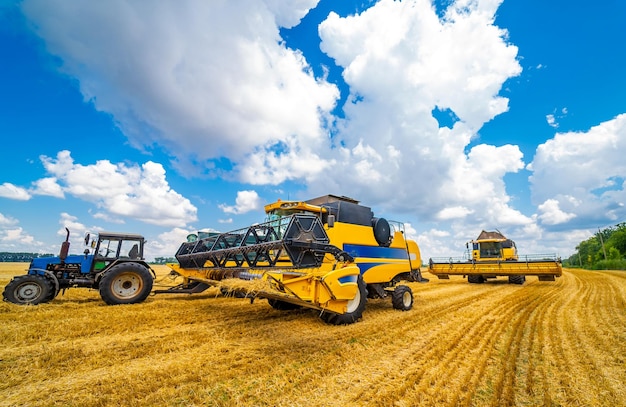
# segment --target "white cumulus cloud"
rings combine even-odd
[[[17,224],[18,222],[17,220],[8,216],[6,216],[1,213],[0,214],[0,227],[12,226],[13,225]]]
[[[63,0],[25,0],[22,5],[23,12],[33,23],[51,53],[63,59],[62,71],[78,79],[83,98],[92,101],[97,109],[110,113],[134,146],[148,148],[156,143],[171,151],[179,171],[189,172],[214,169],[213,159],[228,157],[243,180],[271,183],[305,176],[324,167],[308,165],[304,171],[297,162],[314,161],[320,163],[325,159],[314,151],[325,138],[323,126],[339,95],[337,86],[314,77],[301,52],[287,48],[279,36],[279,26],[290,27],[299,21],[317,1],[244,0],[233,2],[219,2],[202,0],[145,2],[114,0],[103,2],[67,2]],[[189,168],[193,161],[201,168]]]
[[[577,216],[573,213],[567,213],[561,210],[559,206],[559,201],[552,199],[548,199],[542,204],[538,205],[539,216],[538,216],[542,223],[549,225],[554,225],[566,222]]]
[[[75,163],[69,151],[65,150],[58,153],[56,158],[42,156],[41,159],[47,172],[55,177],[66,193],[83,200],[95,203],[98,209],[116,217],[130,218],[157,225],[166,226],[184,225],[197,219],[197,209],[189,200],[172,189],[167,182],[163,165],[149,161],[140,166],[121,163],[114,164],[107,160],[100,160],[94,164],[84,165]]]
[[[0,197],[2,197],[17,200],[30,200],[31,196],[30,192],[26,189],[15,185],[11,183],[5,182],[0,187]]]
[[[533,172],[530,177],[532,200],[538,205],[544,220],[549,220],[548,224],[557,224],[575,218],[601,225],[626,219],[626,163],[623,152],[626,151],[626,114],[621,114],[586,131],[558,133],[553,138],[538,146],[534,159],[527,168]]]
[[[382,0],[362,13],[344,18],[332,13],[319,27],[323,50],[344,68],[343,76],[350,89],[344,120],[340,120],[330,155],[337,157],[330,176],[320,177],[309,183],[312,191],[319,194],[332,189],[368,202],[384,204],[388,208],[415,213],[424,218],[457,219],[471,214],[476,222],[505,220],[509,223],[530,222],[528,218],[511,208],[503,180],[504,175],[524,169],[522,153],[516,145],[496,146],[478,144],[466,151],[482,125],[508,109],[508,100],[499,94],[504,81],[521,73],[516,47],[508,43],[506,31],[494,25],[494,17],[500,1],[459,2],[450,6],[441,20],[428,0],[398,2]],[[448,109],[459,119],[451,128],[441,127],[433,115],[433,109]]]
[[[220,204],[219,207],[221,209],[226,213],[237,214],[243,214],[261,207],[262,203],[260,198],[256,191],[252,190],[246,190],[242,191],[238,191],[237,196],[235,201],[235,205]]]
[[[38,180],[33,183],[32,193],[38,195],[45,195],[54,197],[59,198],[64,198],[64,194],[62,188],[57,182],[56,177],[50,177],[44,178]]]

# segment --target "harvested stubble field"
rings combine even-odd
[[[439,280],[432,278],[429,284],[412,283],[415,299],[414,309],[407,312],[393,311],[390,301],[370,300],[362,321],[348,326],[326,326],[312,310],[276,311],[263,300],[224,298],[215,288],[195,296],[151,296],[144,304],[106,307],[95,290],[72,289],[50,303],[37,306],[0,305],[0,406],[143,406],[147,405],[188,406],[336,406],[501,405],[626,406],[626,272],[566,270],[556,282],[540,282],[532,276],[524,286],[508,285],[504,279],[472,286],[463,279]],[[0,263],[0,286],[2,290],[13,275],[22,274],[27,265]],[[161,280],[167,272],[165,267],[156,269]]]

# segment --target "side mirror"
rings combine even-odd
[[[88,246],[89,244],[90,237],[90,233],[86,233],[85,235],[84,242],[85,246]]]
[[[327,222],[328,228],[332,228],[334,227],[335,219],[335,215],[328,215]]]

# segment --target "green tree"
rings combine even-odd
[[[594,236],[580,243],[576,248],[581,259],[584,267],[591,267],[595,261],[596,254],[601,250],[601,245],[599,239],[595,236]]]
[[[619,250],[614,247],[609,247],[608,251],[607,252],[607,258],[610,260],[619,260],[623,257],[622,256],[619,251]]]
[[[626,224],[622,223],[618,225],[618,229],[612,234],[606,242],[607,247],[612,247],[618,250],[622,257],[626,256]]]

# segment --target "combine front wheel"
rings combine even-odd
[[[476,284],[480,284],[484,283],[485,280],[483,276],[481,275],[468,275],[467,279],[469,283]]]
[[[104,276],[99,284],[99,289],[101,297],[106,303],[110,305],[139,303],[144,301],[147,297],[152,289],[153,281],[152,276],[146,267],[137,263],[122,263],[112,267]]]
[[[50,301],[54,298],[54,289],[49,279],[38,275],[26,275],[16,277],[6,286],[3,295],[4,299],[9,302],[16,304],[24,305],[29,304],[34,305]]]
[[[523,285],[525,281],[525,276],[523,275],[512,275],[514,276],[509,276],[509,283],[512,284]]]
[[[398,310],[407,311],[411,309],[413,305],[413,297],[411,288],[407,286],[403,285],[398,285],[395,289],[392,294],[392,302],[393,308]]]
[[[359,275],[357,281],[358,288],[355,297],[348,302],[346,313],[340,314],[325,312],[321,314],[321,318],[327,323],[334,325],[343,325],[352,324],[362,317],[362,314],[365,309],[367,298],[367,291],[365,282],[363,280],[362,276]]]

